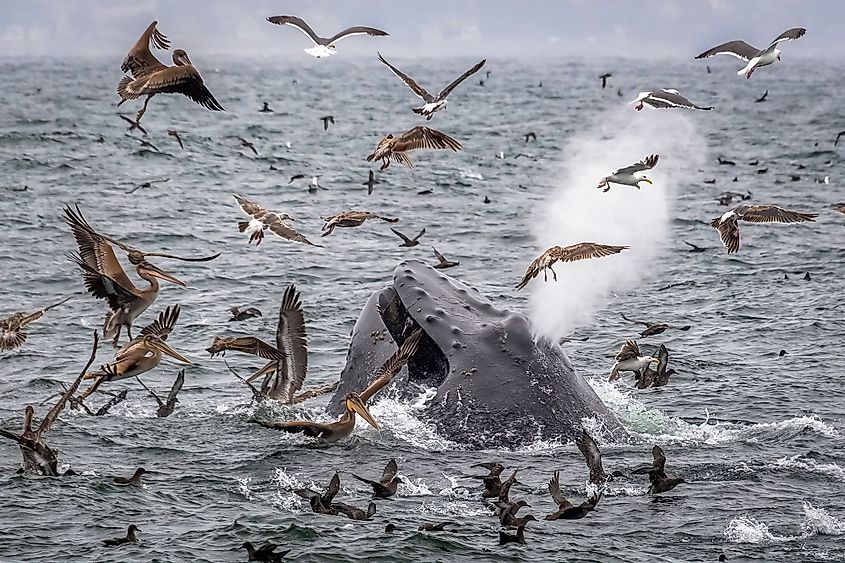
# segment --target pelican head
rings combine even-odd
[[[358,414],[372,426],[377,430],[381,429],[379,425],[372,416],[364,403],[358,394],[354,393],[350,393],[346,395],[346,406],[347,410]]]
[[[142,343],[145,348],[159,351],[187,364],[193,364],[190,360],[169,346],[165,341],[158,337],[153,335],[146,335],[143,339]]]
[[[180,280],[145,260],[143,260],[135,265],[137,272],[140,277],[152,277],[161,279],[180,286],[186,286],[186,283]]]
[[[188,65],[192,64],[185,50],[180,49],[176,49],[173,53],[172,57],[175,65]]]
[[[210,347],[205,350],[213,357],[218,354],[222,354],[225,358],[225,353],[227,349],[227,345],[231,339],[226,338],[222,338],[215,336],[215,337]]]

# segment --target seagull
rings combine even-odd
[[[255,147],[253,143],[243,138],[238,136],[237,139],[239,140],[242,147],[250,149],[257,157],[259,154]]]
[[[366,221],[370,219],[379,219],[386,222],[395,223],[400,219],[381,216],[370,212],[353,210],[335,214],[327,217],[320,217],[326,222],[322,228],[323,233],[321,236],[325,237],[331,234],[335,227],[357,227],[361,225]]]
[[[334,118],[332,115],[328,115],[320,118],[320,119],[323,123],[324,129],[324,131],[327,131],[330,122],[332,125],[335,123]]]
[[[269,106],[268,102],[264,101],[263,103],[263,107],[259,110],[259,112],[266,113],[272,113],[273,111]]]
[[[676,89],[658,89],[651,91],[644,91],[639,93],[638,97],[628,104],[636,104],[637,111],[642,110],[644,104],[654,108],[662,109],[667,108],[682,108],[702,110],[712,110],[714,107],[706,107],[698,106],[682,95]]]
[[[818,214],[803,213],[773,205],[753,205],[741,204],[711,221],[711,226],[718,231],[722,242],[729,254],[738,252],[740,244],[739,220],[754,223],[781,223],[814,222]]]
[[[393,228],[390,229],[403,240],[403,243],[398,246],[403,247],[413,247],[419,245],[419,238],[425,234],[426,230],[424,227],[413,239],[410,239],[405,235]]]
[[[675,326],[664,323],[655,323],[633,320],[626,317],[624,313],[620,313],[623,319],[629,322],[642,325],[646,327],[639,335],[644,338],[650,336],[658,335],[670,329],[682,331],[688,331],[692,327],[688,325],[680,326]]]
[[[321,246],[311,242],[304,236],[288,225],[283,221],[294,220],[291,216],[285,213],[280,214],[266,210],[261,206],[237,194],[232,194],[245,214],[252,218],[248,221],[242,221],[238,223],[238,230],[250,234],[249,243],[255,241],[257,247],[264,238],[264,230],[267,229],[285,239],[313,246]]]
[[[340,32],[330,38],[319,37],[304,20],[298,17],[282,15],[283,16],[272,16],[267,18],[268,22],[279,25],[289,25],[299,30],[308,36],[314,42],[314,47],[305,50],[306,53],[316,58],[328,57],[337,54],[335,44],[338,40],[351,36],[359,35],[382,36],[388,36],[389,34],[381,30],[370,27],[358,26],[351,27]]]
[[[740,76],[744,74],[749,79],[756,68],[769,65],[780,60],[781,51],[776,47],[782,42],[798,39],[806,33],[806,29],[797,27],[785,31],[772,41],[769,46],[762,50],[756,48],[740,40],[731,41],[717,46],[702,53],[694,58],[701,59],[720,54],[727,54],[747,62],[746,66],[736,73]]]
[[[151,188],[154,184],[159,183],[169,182],[171,178],[161,178],[163,179],[150,180],[142,183],[127,192],[127,194],[131,194],[143,188]]]
[[[659,363],[659,358],[650,356],[642,356],[638,345],[635,341],[629,340],[621,348],[619,353],[615,357],[615,362],[612,367],[608,381],[616,381],[619,377],[619,372],[624,371],[636,372],[645,368],[651,363]]]
[[[458,266],[460,262],[451,261],[445,258],[445,256],[438,252],[436,248],[432,246],[435,256],[439,262],[433,266],[436,269],[446,269]],[[845,213],[845,211],[841,212]],[[842,208],[845,209],[845,207]]]
[[[605,89],[607,85],[607,80],[612,77],[612,73],[605,73],[601,75],[600,74],[599,78],[601,81],[602,85],[602,89]]]
[[[609,192],[611,183],[633,186],[640,190],[639,182],[646,182],[650,185],[654,183],[644,174],[644,171],[652,169],[655,167],[659,159],[659,155],[652,154],[639,162],[629,166],[619,169],[611,175],[604,178],[598,184],[597,189],[605,188],[602,191]]]
[[[368,181],[362,184],[368,187],[368,195],[372,194],[374,189],[374,185],[378,184],[381,182],[375,178],[374,172],[370,169],[369,174]]]
[[[834,142],[834,146],[835,148],[838,144],[840,138],[844,135],[845,135],[845,131],[842,131],[838,133]]]
[[[175,138],[180,146],[181,149],[185,149],[184,148],[183,142],[177,130],[167,130],[167,134],[170,136]]]
[[[755,103],[760,103],[765,102],[768,94],[768,90],[766,89],[763,95],[759,98],[755,99]]]
[[[130,124],[129,129],[130,133],[136,129],[143,133],[146,137],[148,134],[146,130],[141,126],[140,126],[139,122],[128,117],[123,115],[119,115],[119,117]]]
[[[367,157],[367,161],[382,160],[380,170],[384,170],[389,166],[391,159],[413,169],[413,162],[407,152],[420,149],[450,149],[456,152],[462,148],[461,144],[451,137],[439,131],[423,126],[418,126],[396,136],[390,133],[379,142],[374,152]]]
[[[524,288],[530,280],[536,277],[542,271],[544,275],[544,281],[548,281],[546,269],[552,272],[554,281],[557,281],[557,276],[552,267],[557,261],[570,262],[608,256],[618,253],[630,247],[627,246],[618,246],[604,245],[591,242],[584,242],[564,247],[556,246],[550,248],[532,262],[529,266],[520,282],[516,287],[517,291]]]
[[[316,176],[313,176],[309,184],[308,188],[308,192],[311,193],[316,193],[321,186],[319,184],[319,175],[314,175]]]
[[[533,131],[526,133],[524,136],[524,142],[527,143],[531,140],[536,141],[537,137],[535,133]]]
[[[426,120],[430,120],[436,112],[446,107],[447,102],[447,96],[462,82],[482,68],[486,62],[486,59],[482,60],[443,89],[437,96],[433,96],[408,76],[386,61],[379,52],[379,60],[383,63],[419,97],[425,104],[420,108],[413,108],[413,112],[426,117]]]

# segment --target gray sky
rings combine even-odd
[[[324,37],[353,25],[368,25],[389,31],[390,38],[353,37],[339,43],[340,56],[372,56],[376,48],[389,56],[407,57],[458,54],[494,57],[618,56],[685,59],[723,41],[741,38],[760,48],[784,30],[798,25],[809,29],[805,37],[784,47],[786,58],[826,56],[841,57],[845,52],[842,30],[845,19],[845,0],[535,0],[508,1],[500,0],[303,0],[297,1],[263,0],[0,0],[0,53],[14,57],[73,56],[122,57],[150,21],[158,19],[160,28],[171,40],[174,48],[183,48],[193,55],[229,54],[242,56],[307,57],[301,50],[311,45],[305,36],[293,28],[274,26],[264,20],[269,15],[299,15]]]

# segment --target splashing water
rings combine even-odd
[[[810,503],[805,501],[803,507],[805,517],[805,521],[803,526],[805,533],[811,534],[828,535],[840,535],[845,534],[845,523],[830,515],[825,509],[813,507]]]
[[[733,543],[746,543],[767,545],[795,540],[801,538],[798,536],[781,536],[770,533],[768,525],[749,516],[743,515],[731,520],[724,533],[726,541]]]

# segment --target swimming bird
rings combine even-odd
[[[635,375],[636,380],[635,387],[639,389],[643,389],[651,387],[658,387],[667,385],[670,377],[677,372],[673,369],[667,369],[669,359],[669,355],[665,345],[661,344],[657,351],[657,356],[659,360],[656,370],[648,366]]]
[[[678,326],[671,325],[664,323],[652,323],[650,322],[633,320],[626,317],[624,313],[620,313],[623,319],[629,322],[642,325],[646,327],[640,334],[642,338],[661,334],[667,330],[670,329],[682,331],[688,331],[691,327],[690,325]]]
[[[443,522],[434,523],[426,522],[420,525],[418,529],[421,531],[427,531],[431,532],[436,531],[449,531],[444,528],[448,526],[454,525],[455,523],[451,521],[445,521]]]
[[[458,266],[460,265],[460,262],[452,261],[449,260],[443,255],[433,246],[432,249],[439,263],[432,265],[436,269],[446,269]]]
[[[272,113],[273,109],[270,108],[268,102],[266,101],[262,101],[263,105],[261,109],[257,111],[263,113]]]
[[[45,307],[32,313],[22,312],[18,312],[5,319],[0,320],[0,351],[12,350],[23,345],[27,338],[26,326],[38,320],[48,311],[68,301],[72,297],[68,297],[60,301]]]
[[[403,247],[413,247],[419,245],[419,239],[425,234],[426,230],[424,227],[413,239],[409,239],[406,235],[391,227],[391,231],[403,240],[403,243],[398,246]]]
[[[473,465],[470,467],[481,467],[489,470],[489,474],[480,476],[472,476],[476,479],[481,479],[484,485],[485,489],[482,494],[482,498],[498,498],[501,490],[502,483],[500,476],[505,467],[499,462],[485,462]]]
[[[181,149],[184,149],[184,147],[182,139],[178,131],[170,129],[167,132],[168,136],[174,137],[177,141]]]
[[[130,124],[128,130],[130,133],[136,129],[143,133],[147,137],[148,133],[137,121],[132,119],[126,116],[119,114],[119,117]]]
[[[755,99],[755,103],[760,103],[765,102],[768,94],[768,90],[766,89],[763,95],[759,98]]]
[[[750,200],[752,196],[751,192],[746,192],[745,194],[736,192],[726,191],[719,195],[716,200],[720,205],[725,206],[730,205],[734,200],[741,201],[745,201]]]
[[[236,306],[232,306],[229,310],[232,315],[228,322],[238,321],[242,321],[251,318],[263,316],[262,315],[261,311],[254,307],[249,307],[242,310]]]
[[[777,46],[783,42],[798,39],[806,33],[806,28],[797,27],[788,30],[779,35],[764,49],[758,49],[741,40],[730,41],[717,46],[697,55],[694,59],[701,59],[720,54],[727,54],[746,62],[746,66],[736,73],[740,76],[744,74],[749,79],[757,68],[769,65],[781,59],[781,51]]]
[[[601,75],[600,74],[599,78],[601,81],[601,85],[602,89],[606,89],[608,79],[612,77],[612,73],[605,73]]]
[[[619,353],[614,357],[615,361],[612,367],[608,381],[616,381],[619,377],[619,372],[626,371],[636,372],[643,369],[651,363],[658,363],[660,358],[649,356],[642,356],[638,345],[636,341],[627,341],[621,348]]]
[[[594,439],[584,430],[576,441],[579,449],[584,456],[589,470],[589,482],[597,488],[590,494],[586,500],[577,506],[572,505],[560,491],[559,472],[555,471],[548,487],[551,496],[558,506],[557,511],[545,517],[545,520],[570,519],[580,519],[584,517],[595,508],[602,496],[602,489],[608,480],[608,476],[604,471],[601,458],[601,453]]]
[[[536,141],[537,139],[536,133],[532,131],[530,131],[524,135],[524,142],[527,143],[531,140]]]
[[[334,118],[332,115],[328,115],[320,118],[320,119],[323,123],[324,131],[327,131],[330,122],[332,125],[335,123]]]
[[[330,235],[333,231],[335,227],[357,227],[361,225],[366,221],[370,219],[379,219],[386,222],[395,223],[400,220],[397,218],[392,218],[381,216],[370,212],[353,210],[351,211],[342,212],[325,217],[321,217],[325,222],[322,228],[322,237]]]
[[[605,188],[602,191],[609,192],[612,183],[633,186],[640,190],[639,182],[646,182],[650,185],[654,183],[643,173],[647,170],[652,170],[658,162],[659,158],[658,154],[653,154],[632,165],[619,169],[611,175],[603,178],[598,184],[597,189]]]
[[[127,194],[132,194],[143,188],[151,188],[154,184],[158,183],[162,183],[169,182],[171,178],[164,178],[160,179],[149,180],[144,182],[136,186],[127,192]]]
[[[719,165],[735,166],[737,162],[731,161],[733,160],[726,159],[720,156],[717,156],[717,161]]]
[[[413,150],[426,149],[450,149],[456,152],[462,148],[461,144],[456,140],[442,132],[423,126],[417,126],[396,136],[390,133],[379,142],[374,152],[366,157],[366,161],[381,160],[382,164],[379,169],[383,171],[390,165],[391,159],[413,169],[413,162],[407,153]]]
[[[299,17],[283,15],[281,16],[272,16],[267,18],[268,22],[279,25],[289,25],[299,30],[309,37],[315,46],[304,51],[315,58],[327,57],[337,54],[335,44],[338,40],[348,37],[358,35],[383,36],[389,35],[388,33],[381,30],[370,27],[356,26],[348,28],[340,32],[329,38],[325,38],[318,36],[306,22]]]
[[[389,498],[396,494],[400,480],[398,476],[398,467],[395,459],[391,459],[384,468],[382,476],[379,481],[375,481],[364,478],[352,472],[352,476],[359,480],[368,484],[373,488],[373,498]]]
[[[339,475],[336,471],[325,491],[321,494],[309,488],[304,488],[294,489],[293,492],[299,496],[308,500],[313,513],[337,515],[338,510],[333,508],[333,500],[340,490],[340,482]]]
[[[690,247],[689,253],[690,252],[695,253],[699,253],[703,252],[707,250],[707,248],[698,246],[698,245],[688,242],[684,240],[683,243]]]
[[[845,131],[842,131],[837,134],[837,135],[834,142],[834,146],[835,148],[838,144],[840,138],[844,135],[845,135]]]
[[[718,231],[722,242],[729,254],[738,252],[740,245],[740,239],[739,220],[754,223],[783,223],[814,222],[818,214],[803,213],[773,205],[750,205],[742,204],[716,218],[711,221],[711,226]]]
[[[137,381],[141,384],[156,401],[158,405],[157,413],[157,417],[162,418],[168,417],[174,410],[177,402],[179,402],[177,396],[183,386],[185,377],[185,372],[183,368],[177,375],[177,377],[172,385],[166,401],[162,401],[153,390],[146,386],[141,379],[136,377]]]
[[[242,147],[249,149],[257,156],[259,156],[259,154],[253,143],[239,136],[237,138],[239,141]]]
[[[245,541],[240,548],[247,549],[248,561],[253,561],[265,563],[277,563],[283,561],[283,558],[292,550],[286,550],[279,552],[274,551],[278,548],[278,544],[268,543],[256,548],[250,541]]]
[[[260,425],[270,428],[292,433],[302,433],[307,436],[321,439],[328,442],[334,442],[342,439],[350,435],[354,429],[356,420],[355,415],[359,414],[372,426],[378,430],[379,426],[366,407],[366,402],[381,389],[390,383],[395,376],[416,352],[422,332],[421,329],[416,329],[402,344],[398,349],[382,366],[369,386],[359,393],[348,393],[345,398],[345,404],[346,410],[338,421],[331,423],[322,423],[310,421],[257,421]]]
[[[111,547],[115,547],[129,543],[138,543],[137,531],[138,532],[142,531],[134,524],[128,527],[127,536],[102,540],[102,543],[106,546]]]
[[[374,172],[370,169],[367,182],[361,184],[367,186],[368,190],[368,195],[372,195],[375,185],[381,183],[381,182],[374,177]]]
[[[387,533],[391,533],[399,529],[398,528],[397,526],[391,523],[388,523],[385,527],[384,532]]]
[[[111,363],[102,365],[99,371],[86,373],[85,379],[94,379],[94,384],[81,394],[82,399],[86,398],[100,387],[103,383],[117,381],[138,376],[155,368],[161,361],[163,353],[187,364],[193,364],[190,360],[175,350],[165,342],[174,329],[181,310],[180,305],[175,305],[160,313],[158,318],[140,331],[139,335],[121,348],[115,354],[115,360]]]
[[[29,404],[25,409],[23,432],[19,435],[0,428],[0,436],[10,439],[18,443],[22,456],[22,465],[21,472],[32,472],[47,476],[59,476],[58,469],[58,451],[49,447],[44,440],[45,435],[56,421],[58,416],[77,391],[85,374],[95,360],[98,343],[98,334],[94,330],[93,339],[93,347],[88,361],[80,374],[66,389],[57,402],[50,410],[41,422],[37,430],[33,430],[32,425],[34,414],[34,408]]]
[[[447,103],[447,96],[460,84],[469,77],[477,72],[485,65],[486,59],[482,60],[461,75],[442,90],[435,96],[429,93],[415,81],[407,75],[386,61],[379,52],[378,59],[383,63],[417,96],[425,103],[422,107],[411,109],[415,113],[423,116],[429,121],[437,111],[444,109]]]
[[[712,110],[714,107],[707,107],[699,106],[680,94],[676,89],[656,89],[651,91],[644,91],[639,93],[636,99],[628,104],[634,104],[637,111],[643,110],[644,104],[657,109],[674,108],[681,108],[701,110]]]
[[[319,184],[319,175],[314,175],[316,176],[313,176],[310,183],[309,182],[308,191],[310,193],[316,193],[321,186]]]
[[[687,482],[682,478],[669,478],[665,472],[666,457],[663,451],[659,446],[655,445],[652,450],[653,461],[652,467],[648,470],[649,480],[651,484],[648,490],[648,494],[657,494],[669,491],[678,485]]]
[[[553,265],[557,262],[572,262],[587,259],[604,257],[619,253],[630,247],[626,246],[620,246],[604,245],[591,242],[583,242],[564,247],[555,246],[548,249],[531,263],[517,287],[517,291],[523,288],[542,271],[544,275],[544,281],[547,281],[547,270],[552,272],[554,281],[557,281],[556,273],[553,269]]]
[[[238,232],[245,232],[250,235],[249,243],[255,242],[257,247],[264,238],[264,230],[268,229],[282,238],[296,242],[313,246],[322,246],[313,243],[285,222],[295,220],[286,213],[280,213],[272,212],[238,194],[233,194],[233,196],[245,214],[252,218],[248,221],[238,221]]]
[[[499,530],[499,544],[504,545],[509,543],[526,544],[524,533],[525,526],[524,525],[517,527],[515,536],[504,531]]]
[[[369,520],[376,512],[376,505],[374,502],[370,502],[366,510],[364,510],[349,504],[339,502],[332,504],[332,508],[337,510],[337,513],[346,515],[349,519],[362,521]]]
[[[113,483],[118,485],[125,486],[133,485],[134,486],[142,486],[142,477],[146,470],[142,467],[138,467],[130,478],[122,477],[116,477],[113,479]]]

